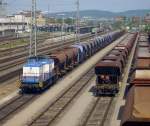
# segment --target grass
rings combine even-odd
[[[15,48],[15,47],[27,45],[29,42],[29,41],[24,39],[20,39],[20,40],[13,41],[10,43],[5,44],[1,45],[0,44],[0,49],[4,49]]]
[[[22,46],[29,44],[29,40],[27,39],[21,39],[17,40],[10,42],[7,43],[2,45],[1,43],[0,47],[0,50],[3,50],[17,47]],[[48,38],[49,34],[53,34],[51,33],[47,33],[43,34],[39,33],[38,34],[39,39],[40,37],[44,36],[42,37],[46,37],[47,36]],[[58,34],[56,35],[54,36],[57,36],[59,37],[61,35],[61,31],[59,36]],[[67,32],[66,35],[68,34]],[[42,36],[41,36],[41,35],[42,35]]]

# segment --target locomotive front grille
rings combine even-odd
[[[98,89],[111,89],[118,88],[118,85],[116,84],[97,84],[96,87]]]

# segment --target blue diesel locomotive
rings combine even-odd
[[[54,82],[56,77],[55,78],[54,65],[54,60],[49,58],[50,57],[42,56],[38,56],[34,57],[30,57],[24,65],[23,68],[23,74],[21,78],[21,84],[20,86],[23,91],[30,90],[28,89],[36,90],[40,90],[45,88],[49,85],[50,85]]]

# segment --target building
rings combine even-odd
[[[115,21],[118,22],[125,22],[126,18],[125,16],[117,16],[116,18],[115,16]]]
[[[37,26],[45,26],[47,23],[47,21],[45,17],[41,14],[39,16],[38,14],[37,21]]]
[[[139,24],[141,20],[141,18],[137,16],[133,16],[132,18],[132,22],[137,24],[138,23]]]
[[[5,33],[5,31],[12,31],[14,32],[15,30],[15,33],[30,32],[31,22],[31,11],[23,11],[17,14],[12,15],[3,17],[0,17],[0,32],[2,36],[3,36],[7,35]],[[36,14],[37,20],[37,26],[42,26],[46,25],[46,20],[42,14],[41,11],[37,11],[37,16]]]
[[[0,31],[7,31],[5,30],[15,31],[17,33],[22,33],[24,31],[29,31],[29,23],[30,23],[27,18],[23,15],[17,14],[15,15],[13,15],[5,17],[1,17],[0,20]],[[4,32],[3,34],[5,34]]]
[[[144,23],[149,24],[150,24],[150,14],[147,14],[144,18]]]
[[[46,19],[43,15],[41,11],[36,11],[37,25],[38,26],[42,26],[46,25]],[[23,11],[18,14],[20,14],[25,16],[29,23],[30,21],[31,23],[31,11]]]

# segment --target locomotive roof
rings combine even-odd
[[[95,72],[97,75],[100,74],[107,74],[116,75],[120,76],[122,70],[121,63],[122,62],[109,60],[105,60],[103,61],[102,61],[95,66]]]
[[[51,59],[45,56],[35,56],[33,57],[28,58],[26,64],[25,62],[24,67],[39,67],[45,64],[51,64],[55,62]]]
[[[115,59],[115,61],[111,59],[104,59],[101,61],[97,64],[96,63],[96,67],[114,67],[122,69],[121,68],[121,64],[119,59]]]

